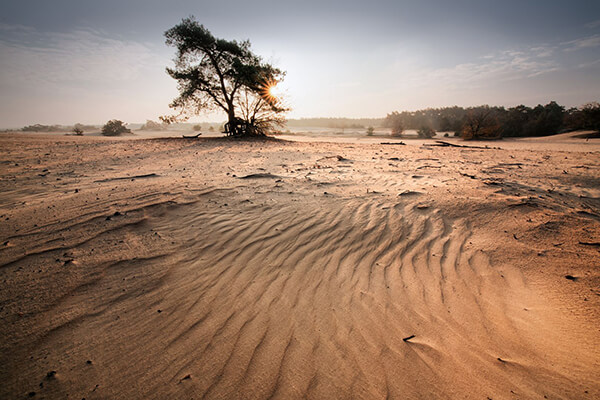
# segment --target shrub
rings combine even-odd
[[[367,136],[373,136],[374,132],[374,128],[371,126],[369,127],[368,127],[366,132],[367,134]]]
[[[103,126],[102,130],[102,134],[106,136],[116,136],[120,135],[124,133],[129,133],[132,131],[127,128],[123,122],[119,120],[110,120]]]
[[[435,132],[431,127],[427,126],[422,126],[417,132],[417,133],[420,138],[431,138],[435,136]]]

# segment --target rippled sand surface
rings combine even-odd
[[[465,398],[469,399],[600,398],[600,141],[569,142],[568,151],[542,141],[525,145],[492,143],[497,149],[432,147],[416,141],[404,146],[373,143],[325,143],[212,139],[118,139],[12,135],[0,135],[0,242],[0,398],[64,398],[349,399]]]

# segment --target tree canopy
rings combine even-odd
[[[271,94],[270,89],[284,78],[285,72],[265,62],[250,50],[250,41],[239,42],[216,38],[202,25],[191,17],[182,20],[182,22],[165,32],[166,43],[177,48],[174,68],[167,68],[167,73],[178,82],[179,95],[169,106],[179,112],[176,116],[160,117],[164,122],[174,122],[186,119],[201,112],[222,111],[227,114],[228,120],[224,130],[231,135],[263,135],[275,126],[284,123],[282,113],[287,111],[280,100]]]

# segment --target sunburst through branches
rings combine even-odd
[[[261,98],[273,107],[277,106],[281,103],[281,99],[277,92],[277,88],[278,80],[270,79],[263,83],[260,93]]]

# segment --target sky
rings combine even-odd
[[[164,32],[191,14],[218,38],[251,41],[253,51],[288,73],[279,87],[291,109],[289,118],[318,117],[383,117],[389,112],[456,105],[468,107],[483,104],[510,106],[545,104],[553,100],[569,108],[600,99],[600,2],[587,0],[556,1],[425,0],[418,1],[392,0],[277,1],[133,0],[0,0],[0,128],[15,128],[30,124],[100,124],[115,118],[132,124],[170,113],[168,104],[177,94],[176,82],[166,74],[165,68],[173,64],[175,50],[164,43]],[[224,115],[198,115],[191,121],[222,121]]]

